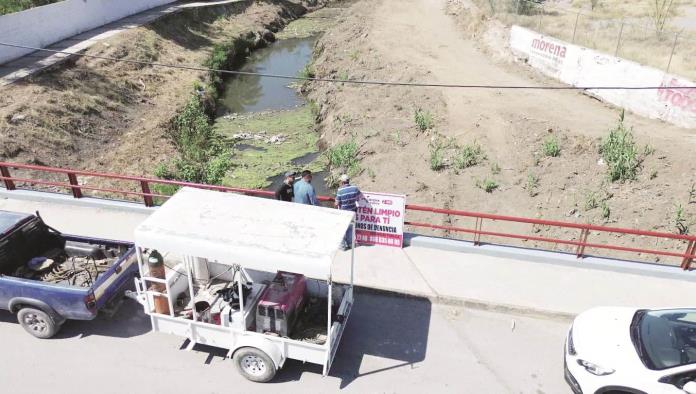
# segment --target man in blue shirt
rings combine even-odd
[[[337,191],[335,201],[335,207],[341,210],[351,211],[355,213],[357,212],[357,203],[362,196],[362,194],[358,187],[351,185],[347,173],[340,176],[340,185]],[[346,250],[352,247],[353,241],[352,237],[353,233],[352,223],[344,237],[342,248]]]
[[[316,195],[314,187],[311,185],[312,175],[311,171],[307,170],[304,170],[301,175],[302,175],[301,179],[293,183],[293,195],[294,193],[293,201],[297,203],[305,204],[310,205],[319,205]]]

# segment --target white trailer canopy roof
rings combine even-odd
[[[201,257],[227,264],[239,264],[246,268],[270,272],[281,270],[299,273],[316,278],[326,278],[330,275],[333,258],[354,216],[351,212],[221,192],[184,187],[180,190],[135,229],[135,241],[138,246],[188,256]]]

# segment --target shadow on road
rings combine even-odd
[[[92,335],[125,338],[133,337],[145,334],[151,331],[151,325],[149,317],[145,315],[140,305],[131,300],[125,300],[119,309],[112,317],[108,317],[102,314],[98,315],[94,320],[88,321],[83,321],[69,320],[64,323],[60,330],[53,339],[61,339],[92,336]],[[16,315],[5,311],[0,311],[0,323],[15,324],[19,326]]]
[[[143,311],[142,306],[133,300],[126,299],[116,313],[111,318],[100,313],[95,320],[89,321],[70,321],[65,322],[60,331],[54,338],[59,339],[78,337],[85,337],[94,335],[126,338],[143,335],[151,331],[151,324],[150,319]]]
[[[330,376],[341,378],[341,388],[345,388],[353,381],[362,377],[397,368],[405,367],[424,360],[426,354],[431,314],[431,303],[428,299],[363,293],[357,292],[354,306],[335,359],[330,372]],[[303,372],[322,374],[321,366],[303,363],[290,359],[276,376],[272,383],[280,383],[299,380]],[[393,360],[395,365],[371,370],[360,370],[364,356],[370,356]]]
[[[432,306],[430,300],[423,298],[377,294],[356,290],[355,303],[329,376],[341,378],[341,388],[345,388],[352,382],[361,377],[408,366],[423,361],[426,355]],[[289,359],[269,384],[299,381],[303,373],[322,374],[322,366]],[[390,366],[371,370],[360,370],[365,356],[371,356],[395,361]],[[209,364],[215,358],[225,358],[226,350],[204,345],[196,344],[194,350],[209,354],[204,364]],[[182,351],[190,344],[186,339],[181,346]]]

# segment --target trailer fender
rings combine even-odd
[[[276,370],[280,369],[283,365],[285,361],[281,349],[283,345],[282,343],[275,343],[268,339],[250,335],[238,337],[232,349],[228,354],[229,358],[234,358],[234,353],[238,350],[245,347],[251,347],[259,349],[265,353],[273,360]]]
[[[17,297],[10,300],[8,309],[12,313],[16,313],[23,307],[31,307],[39,309],[43,311],[49,315],[53,319],[56,324],[62,324],[66,319],[57,312],[50,306],[44,302],[39,300],[21,297]]]

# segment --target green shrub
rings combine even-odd
[[[609,177],[612,182],[617,181],[635,180],[640,163],[637,156],[637,146],[633,139],[632,130],[627,128],[624,124],[624,114],[622,110],[617,126],[611,130],[608,136],[604,139],[600,148],[600,152],[608,167]]]
[[[435,171],[441,170],[444,166],[444,158],[443,147],[438,144],[431,144],[430,149],[430,168]]]
[[[497,162],[493,162],[495,163],[491,164],[491,171],[493,175],[496,175],[500,173],[501,172],[501,168]]]
[[[309,64],[307,64],[300,70],[299,75],[302,78],[315,78],[316,74],[313,65]]]
[[[611,211],[606,201],[602,201],[601,203],[602,217],[605,219],[609,219]]]
[[[498,184],[495,180],[488,178],[487,178],[482,181],[480,181],[480,180],[476,182],[476,186],[481,189],[488,193],[491,193],[500,186]]]
[[[538,193],[539,181],[539,177],[534,174],[530,173],[527,178],[526,189],[530,197],[535,197]]]
[[[358,145],[354,138],[349,141],[335,145],[325,151],[324,155],[330,170],[334,175],[338,175],[345,173],[351,176],[357,175],[361,170],[358,157],[359,149]]]
[[[197,96],[192,96],[182,111],[174,120],[169,130],[169,134],[178,152],[178,156],[169,163],[160,164],[154,173],[161,178],[200,183],[220,184],[224,178],[225,173],[232,167],[232,153],[222,142],[220,136],[216,134],[210,123]]]
[[[417,109],[414,114],[414,118],[417,128],[421,131],[425,131],[434,127],[434,121],[431,113],[427,111],[424,111],[420,109]]]
[[[214,70],[228,70],[234,67],[235,61],[239,61],[253,43],[253,38],[249,37],[245,38],[237,38],[231,41],[217,44],[215,44],[211,55],[203,65]],[[221,87],[223,81],[220,73],[213,71],[211,71],[209,75],[211,85],[217,89]]]
[[[454,160],[455,167],[458,169],[462,169],[478,165],[486,159],[486,156],[481,146],[476,143],[463,146],[457,153]]]
[[[558,139],[553,135],[549,136],[543,141],[542,150],[545,156],[550,157],[558,157],[560,154],[560,147]]]
[[[0,0],[0,15],[2,15],[21,11],[32,8],[57,2],[62,0]]]
[[[674,215],[673,221],[674,219],[674,225],[678,233],[682,235],[688,234],[689,230],[685,216],[683,207],[680,205],[676,205]]]
[[[601,200],[597,193],[595,192],[589,192],[586,197],[585,200],[585,210],[591,210],[598,207]]]

